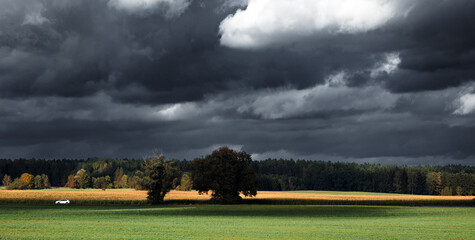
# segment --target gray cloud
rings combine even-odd
[[[146,15],[151,14],[157,12],[161,13],[165,18],[174,18],[179,16],[184,13],[190,4],[190,0],[109,0],[108,5],[112,8],[129,13],[137,14],[142,15]]]
[[[475,35],[472,31],[475,13],[475,5],[471,0],[411,3],[411,8],[401,4],[390,18],[379,20],[365,16],[359,20],[374,23],[356,31],[343,31],[340,18],[329,14],[331,21],[325,29],[305,34],[296,34],[309,25],[306,19],[299,19],[286,31],[252,33],[265,47],[246,47],[223,43],[226,21],[253,9],[246,5],[258,3],[238,0],[195,1],[141,0],[61,0],[24,1],[0,0],[0,147],[1,157],[83,158],[92,156],[139,157],[147,156],[156,149],[178,158],[190,158],[207,154],[214,146],[227,145],[252,153],[256,158],[271,157],[307,158],[327,160],[412,164],[453,163],[473,164],[475,153],[473,148],[474,124]],[[280,3],[274,2],[261,11],[279,10]],[[265,14],[255,16],[255,24],[266,23]],[[287,14],[297,14],[303,8],[298,6]]]

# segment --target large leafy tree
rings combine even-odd
[[[87,173],[85,169],[80,169],[76,174],[74,177],[77,183],[77,187],[80,188],[85,188],[89,187],[90,183],[90,177]]]
[[[43,180],[41,176],[42,175],[36,175],[34,178],[34,188],[37,189],[43,189],[44,187]]]
[[[22,187],[19,188],[24,189],[29,189],[33,188],[34,184],[34,176],[31,174],[27,173],[23,173],[20,177],[20,180]]]
[[[250,166],[252,161],[251,156],[243,151],[239,152],[233,150],[227,147],[222,147],[203,158],[198,158],[193,161],[192,166],[193,173],[192,175],[194,187],[196,189],[201,193],[212,191],[212,199],[217,202],[222,203],[237,203],[241,201],[240,193],[246,196],[254,196],[257,194],[256,175],[254,171]]]
[[[167,193],[173,188],[177,180],[179,174],[179,170],[175,165],[175,161],[165,160],[163,155],[159,155],[155,154],[152,159],[147,159],[144,161],[145,167],[145,176],[142,184],[148,191],[148,200],[153,204],[159,204],[163,203],[164,198]]]

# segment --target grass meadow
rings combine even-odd
[[[105,191],[92,189],[82,190],[63,188],[45,190],[0,190],[0,239],[475,239],[475,197],[458,197],[424,196],[376,193],[318,191],[260,192],[254,199],[246,198],[243,205],[210,205],[208,195],[200,195],[196,192],[171,191],[166,198],[166,206],[151,206],[146,203],[146,192],[127,189],[109,189]],[[54,205],[54,200],[65,198],[71,199],[71,205]],[[431,205],[423,207],[397,206],[398,205]],[[453,204],[462,206],[448,207]]]
[[[125,206],[121,205],[89,206],[71,205],[67,206],[9,204],[0,206],[0,239],[475,239],[475,208],[465,207],[412,207],[390,206],[332,206],[310,205],[229,205],[225,206],[209,205],[170,205],[158,207],[150,206]]]

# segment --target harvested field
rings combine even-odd
[[[471,200],[475,199],[475,196],[437,196],[419,195],[389,194],[384,194],[374,195],[374,193],[366,195],[363,193],[353,195],[341,194],[341,192],[329,193],[322,194],[317,191],[313,193],[309,192],[305,193],[279,192],[271,192],[263,191],[258,193],[255,199],[280,199],[303,200],[327,200],[342,201],[340,200],[349,201],[360,201],[364,200],[381,201],[412,201],[441,200]]]
[[[439,205],[474,205],[475,201],[475,196],[437,196],[415,195],[393,194],[377,193],[347,192],[314,191],[296,192],[280,192],[260,191],[256,197],[244,197],[248,203],[285,204],[359,204],[382,205],[407,205],[416,204]],[[64,188],[56,188],[45,190],[0,190],[0,202],[9,202],[13,203],[30,202],[43,202],[52,201],[64,198],[68,199],[74,202],[101,203],[132,203],[136,204],[145,203],[147,194],[147,191],[138,191],[130,189],[109,189],[105,191],[94,189],[81,190]],[[176,191],[174,190],[167,194],[165,200],[173,202],[204,202],[210,199],[210,195],[200,195],[195,191]]]
[[[0,201],[5,200],[17,200],[21,201],[28,200],[56,200],[64,198],[74,201],[81,200],[104,201],[112,200],[117,201],[135,201],[146,200],[146,191],[137,191],[129,189],[123,190],[109,190],[109,189],[105,191],[93,189],[80,190],[63,188],[56,188],[58,189],[36,190],[0,190]]]

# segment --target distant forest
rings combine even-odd
[[[437,195],[475,195],[475,167],[458,165],[438,166],[402,166],[371,164],[363,164],[336,162],[272,159],[260,161],[253,161],[252,166],[257,176],[258,190],[286,191],[297,190],[317,190],[356,191]],[[92,158],[85,160],[52,160],[20,159],[14,160],[0,159],[0,179],[4,179],[5,174],[11,179],[18,178],[24,173],[28,173],[32,175],[47,175],[51,186],[56,187],[68,185],[68,179],[79,173],[90,178],[87,187],[106,188],[123,188],[128,187],[137,188],[137,177],[143,174],[143,160],[100,158]],[[191,161],[184,160],[180,161],[176,160],[176,164],[179,168],[182,175],[188,175],[191,171]]]

